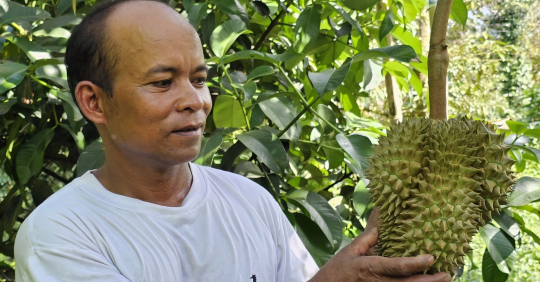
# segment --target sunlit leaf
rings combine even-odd
[[[6,91],[15,87],[24,79],[26,70],[27,70],[28,66],[21,64],[12,62],[8,62],[0,65],[0,93],[4,93]]]
[[[516,261],[517,257],[516,252],[512,244],[502,232],[504,232],[496,227],[490,224],[488,224],[480,229],[480,234],[485,243],[487,247],[488,252],[500,271],[505,273],[509,273],[513,267]]]
[[[238,127],[238,128],[246,126],[246,121],[242,109],[240,102],[233,97],[226,95],[219,95],[216,99],[214,104],[213,115],[214,122],[217,128],[234,127]]]
[[[453,0],[451,10],[450,17],[459,24],[465,27],[468,16],[468,14],[467,7],[463,1],[464,0]]]
[[[514,187],[514,191],[510,196],[508,200],[511,206],[523,206],[528,204],[539,199],[540,199],[540,179],[533,178],[527,176],[519,178]]]
[[[241,20],[231,19],[216,28],[212,33],[210,38],[210,42],[211,48],[215,55],[219,57],[223,57],[232,45],[240,35],[248,33],[252,33],[251,31],[246,29],[245,23]]]
[[[317,92],[321,96],[338,88],[345,79],[350,69],[350,64],[351,60],[349,58],[342,66],[337,69],[328,69],[318,73],[308,73],[309,78],[312,83],[314,88]]]
[[[312,7],[306,7],[299,16],[296,22],[295,29],[294,28],[296,40],[294,45],[297,52],[302,53],[307,45],[315,41],[319,34],[320,28],[321,18],[320,14],[316,8]]]
[[[316,222],[328,239],[335,251],[338,249],[341,243],[343,235],[342,233],[341,218],[337,212],[333,209],[323,197],[316,193],[305,190],[295,190],[285,196],[287,200],[293,200],[293,204],[301,206],[308,214],[312,220]]]

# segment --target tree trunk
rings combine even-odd
[[[430,107],[430,117],[433,119],[438,119],[445,120],[448,118],[447,109],[447,72],[449,61],[449,56],[447,51],[446,38],[447,27],[452,4],[453,0],[439,0],[434,14],[430,42],[430,48],[428,58],[428,76]]]

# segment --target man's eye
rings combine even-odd
[[[168,79],[166,80],[164,80],[153,82],[151,84],[156,87],[161,88],[165,88],[169,87],[172,83],[172,80]]]
[[[206,81],[206,78],[196,78],[194,81],[194,83],[201,86],[205,85]]]

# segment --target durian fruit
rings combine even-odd
[[[434,273],[442,271],[454,274],[454,268],[463,264],[463,256],[472,250],[468,243],[477,232],[479,227],[484,225],[492,219],[492,213],[498,213],[505,204],[515,178],[510,168],[514,162],[506,156],[510,147],[504,144],[504,136],[495,133],[493,129],[483,122],[465,118],[457,118],[446,121],[412,118],[391,127],[386,136],[379,139],[379,145],[374,148],[374,156],[369,159],[370,167],[366,172],[366,177],[370,180],[369,187],[373,202],[379,210],[380,233],[377,248],[378,255],[389,257],[416,256],[422,254],[432,254],[436,260],[427,273]]]

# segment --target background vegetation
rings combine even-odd
[[[323,265],[337,251],[362,232],[372,208],[363,173],[378,137],[385,134],[387,125],[408,116],[426,116],[429,105],[426,81],[430,18],[437,1],[414,0],[262,1],[235,0],[193,1],[169,2],[170,6],[186,17],[199,32],[210,70],[208,83],[215,106],[208,119],[201,154],[195,162],[244,175],[264,186],[277,200],[318,264]],[[494,123],[514,147],[509,154],[515,159],[520,178],[511,197],[511,205],[475,238],[473,255],[467,261],[461,281],[534,281],[540,274],[538,249],[540,229],[538,222],[540,193],[538,140],[540,136],[540,72],[539,28],[540,4],[528,0],[470,1],[454,0],[448,42],[450,46],[449,101],[451,115],[470,115]],[[63,56],[70,32],[96,1],[69,0],[13,1],[0,0],[0,136],[0,232],[1,274],[6,281],[12,281],[14,276],[13,245],[18,227],[31,211],[53,193],[79,175],[102,164],[103,154],[99,137],[94,126],[85,122],[68,91]]]

